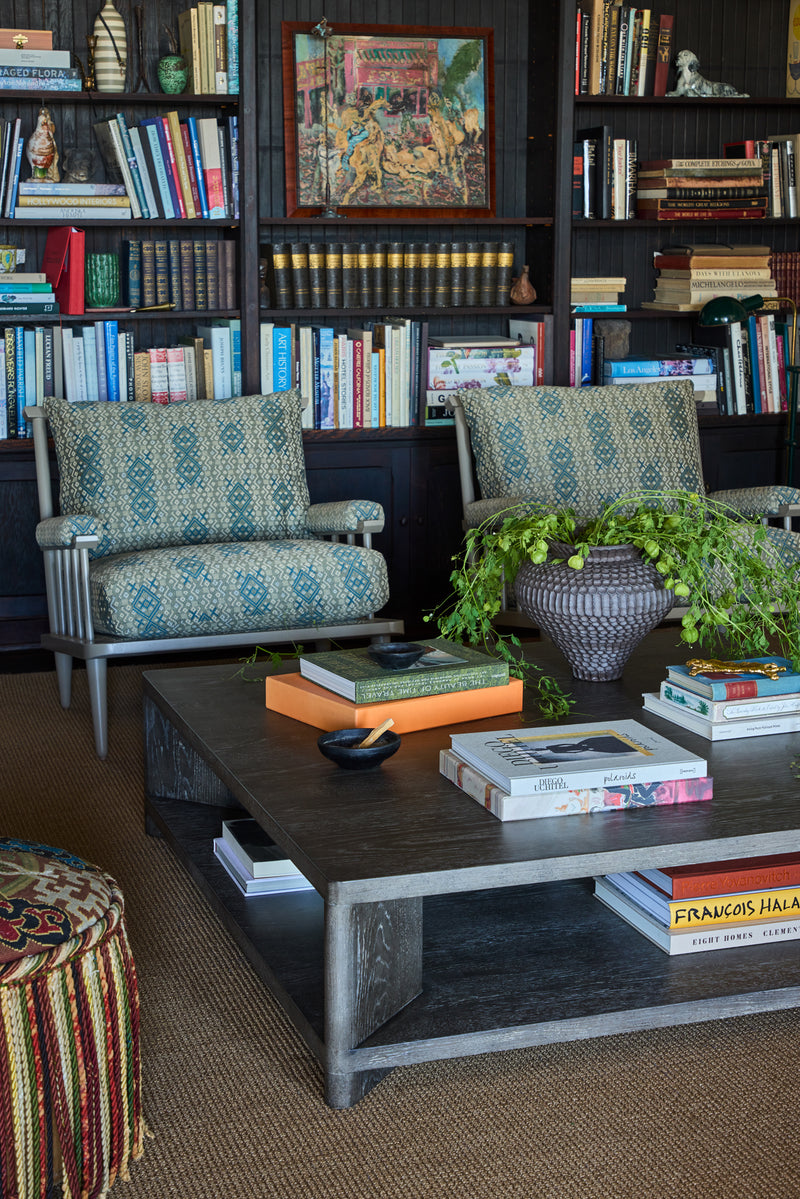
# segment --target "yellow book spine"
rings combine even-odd
[[[800,917],[800,887],[789,887],[737,894],[669,902],[670,916],[670,929],[675,930],[717,924],[767,920],[783,916],[794,918]]]
[[[174,110],[166,114],[173,143],[174,152],[186,209],[187,219],[195,219],[197,215],[193,199],[188,168],[182,139],[178,112]]]

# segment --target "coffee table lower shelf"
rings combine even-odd
[[[594,899],[590,878],[424,898],[422,992],[351,1051],[352,1072],[371,1082],[398,1065],[708,1020],[800,1005],[800,955],[794,941],[670,957]],[[315,892],[244,898],[213,855],[212,842],[224,819],[241,811],[174,800],[147,799],[147,814],[168,840],[229,931],[325,1069],[324,1018],[325,986],[325,915],[323,899]],[[359,1096],[349,1098],[327,1098],[337,1106],[346,1106]]]

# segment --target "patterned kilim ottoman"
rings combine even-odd
[[[144,1125],[141,1113],[138,996],[135,971],[123,919],[123,898],[116,883],[99,869],[60,849],[11,839],[0,839],[0,1194],[3,1199],[48,1199],[59,1194],[69,1199],[101,1199],[117,1177],[128,1178],[128,1161],[141,1155]]]

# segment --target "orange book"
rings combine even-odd
[[[356,704],[325,689],[303,677],[300,672],[266,677],[266,708],[327,731],[345,728],[374,728],[389,716],[394,720],[393,731],[401,733],[520,712],[523,706],[523,682],[513,677],[506,685],[367,704]]]

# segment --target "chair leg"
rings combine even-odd
[[[60,701],[63,708],[69,708],[71,700],[71,688],[73,660],[71,655],[56,652],[54,655]]]
[[[102,759],[106,758],[108,750],[107,685],[107,660],[103,658],[94,658],[86,660],[86,667],[97,756]]]

